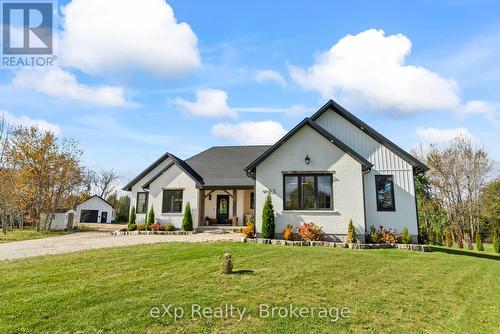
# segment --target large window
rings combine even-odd
[[[148,193],[146,192],[138,192],[137,194],[136,213],[138,214],[142,214],[147,212],[148,200]]]
[[[332,174],[324,174],[322,175],[284,175],[284,210],[328,210],[333,209],[332,196]]]
[[[163,192],[162,213],[180,213],[182,212],[182,208],[183,192],[182,190],[163,190]]]
[[[377,210],[380,211],[395,211],[394,185],[393,182],[393,175],[375,175],[376,188]]]

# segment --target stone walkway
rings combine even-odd
[[[22,241],[0,244],[0,260],[7,260],[53,254],[57,254],[73,252],[90,249],[94,249],[144,244],[148,244],[164,242],[193,242],[240,241],[241,235],[236,233],[224,234],[201,233],[186,235],[133,235],[115,236],[105,232],[80,232],[72,234],[48,238]]]

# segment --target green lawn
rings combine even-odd
[[[254,333],[330,333],[334,332],[373,333],[496,333],[500,332],[500,260],[494,255],[466,253],[450,254],[440,251],[426,253],[397,250],[356,250],[316,247],[292,247],[233,243],[199,244],[175,243],[104,249],[0,263],[0,333],[48,332],[63,333],[102,333],[111,332],[134,333],[191,333],[195,332]],[[350,316],[336,321],[318,317],[299,319],[259,318],[259,304],[287,306],[291,303],[301,307],[349,307]],[[247,310],[247,315],[241,323],[236,318],[216,319],[191,319],[189,310],[193,302],[207,308],[222,306],[227,303]],[[184,318],[176,321],[170,317],[153,318],[148,314],[153,306],[161,308],[162,304],[185,308]],[[236,275],[219,275],[219,258],[227,250],[234,255]]]
[[[50,231],[46,230],[37,232],[36,230],[26,229],[21,230],[19,229],[16,229],[9,231],[4,235],[0,229],[0,244],[10,242],[26,240],[35,239],[45,238],[50,237],[66,234],[70,232],[62,231]]]

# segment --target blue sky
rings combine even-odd
[[[35,124],[79,141],[84,151],[84,163],[93,168],[116,168],[124,183],[166,151],[186,158],[210,146],[262,143],[270,143],[332,98],[405,149],[410,149],[421,143],[444,142],[457,135],[463,135],[484,146],[495,160],[500,161],[499,135],[500,131],[500,1],[421,1],[412,3],[397,1],[374,2],[370,1],[251,1],[174,1],[75,0],[58,2],[61,7],[57,54],[60,67],[50,70],[0,70],[0,108],[14,124]]]

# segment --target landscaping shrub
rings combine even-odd
[[[436,243],[436,239],[434,231],[432,229],[430,230],[429,231],[428,238],[428,242],[430,245],[434,245]]]
[[[255,226],[252,220],[248,220],[245,227],[243,228],[242,233],[246,238],[251,238],[255,237]]]
[[[382,239],[380,234],[373,225],[370,227],[370,231],[368,237],[368,242],[371,243],[380,243]]]
[[[136,210],[134,206],[133,206],[131,210],[131,212],[129,218],[128,224],[129,228],[129,231],[131,231],[130,226],[136,224]]]
[[[274,238],[275,226],[275,220],[274,211],[273,207],[272,202],[271,192],[269,191],[266,198],[263,209],[262,216],[262,229],[261,234],[262,238],[266,238],[270,239]]]
[[[406,226],[405,228],[403,228],[400,238],[400,242],[403,244],[410,244],[411,242],[411,237],[407,228]]]
[[[493,248],[495,253],[500,253],[500,242],[498,234],[498,231],[495,231],[493,234]]]
[[[386,229],[382,226],[380,226],[380,232],[383,243],[384,242],[388,244],[393,244],[398,242],[399,238],[399,236],[397,235],[395,230],[391,229]]]
[[[482,243],[481,237],[479,231],[477,231],[476,234],[476,249],[479,251],[484,251],[484,247]]]
[[[293,240],[293,229],[292,225],[288,224],[285,228],[283,232],[283,239],[286,240]]]
[[[128,228],[126,227],[122,228],[119,230],[122,232],[128,231]]]
[[[175,229],[174,225],[170,223],[166,224],[165,225],[165,230],[168,231],[174,231]]]
[[[137,224],[137,230],[140,231],[145,231],[146,229],[146,225],[144,224]]]
[[[151,208],[148,214],[148,216],[145,223],[146,230],[151,230],[153,223],[154,225],[155,220],[155,216],[153,207],[151,205]]]
[[[190,204],[191,203],[187,202],[185,209],[184,215],[182,223],[182,229],[185,231],[192,231],[193,229],[193,224],[190,206]]]
[[[129,231],[133,231],[137,230],[137,224],[133,223],[135,224],[128,224],[127,230]]]
[[[357,236],[354,225],[353,224],[352,219],[349,220],[347,235],[347,243],[356,243],[357,241]]]
[[[160,230],[160,226],[162,226],[157,222],[155,222],[151,227],[152,231],[156,232]]]
[[[225,253],[223,257],[222,258],[221,273],[224,274],[231,274],[233,269],[233,264],[232,255],[229,253]]]
[[[166,225],[164,225],[160,224],[159,231],[166,231],[167,229],[166,230]]]
[[[323,233],[322,228],[311,222],[309,223],[304,223],[299,227],[297,229],[297,233],[300,238],[305,241],[318,241],[323,239]]]
[[[453,243],[451,231],[447,230],[446,229],[445,236],[445,243],[447,247],[451,248],[453,245]]]

